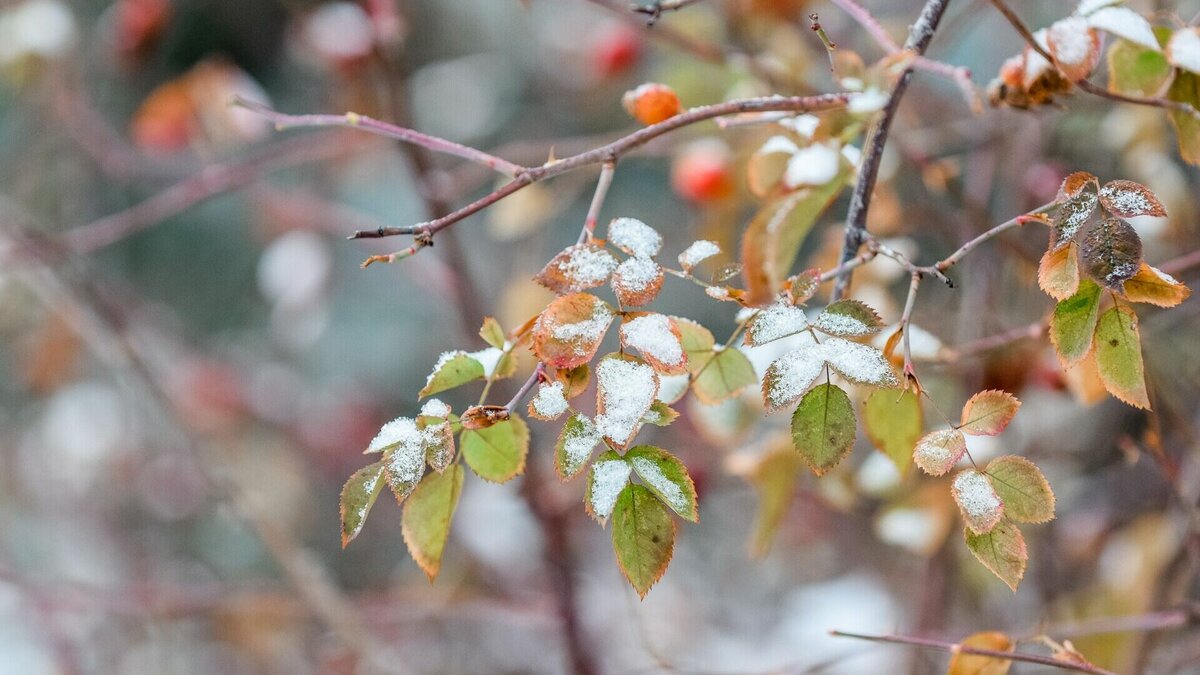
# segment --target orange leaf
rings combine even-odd
[[[1127,299],[1134,302],[1142,302],[1161,307],[1174,307],[1190,296],[1191,292],[1187,286],[1165,273],[1143,262],[1134,276],[1126,281],[1124,287],[1124,293]]]
[[[1049,250],[1044,254],[1039,265],[1038,282],[1043,291],[1055,299],[1060,301],[1069,298],[1077,291],[1079,283],[1079,274],[1077,245],[1072,241],[1067,246]]]
[[[977,435],[999,435],[1012,420],[1021,404],[1012,394],[998,390],[986,390],[971,397],[962,409],[959,429],[966,434]]]

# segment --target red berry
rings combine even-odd
[[[628,113],[643,124],[650,125],[659,123],[682,112],[682,108],[675,92],[666,85],[655,83],[645,83],[633,90],[627,91],[623,97],[622,102]]]

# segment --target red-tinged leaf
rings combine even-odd
[[[1099,190],[1099,185],[1098,178],[1094,175],[1085,171],[1078,171],[1067,176],[1062,183],[1057,194],[1057,201],[1062,202],[1077,196],[1086,189],[1090,183],[1094,190]]]
[[[1117,398],[1128,404],[1140,408],[1151,409],[1144,378],[1144,371],[1137,317],[1131,309],[1125,306],[1117,306],[1109,309],[1099,319],[1095,332],[1096,359],[1099,375],[1107,390]]]
[[[341,541],[343,549],[358,536],[372,507],[386,482],[383,475],[385,463],[381,460],[360,469],[350,476],[342,490],[340,500],[340,514],[342,533]]]
[[[1048,482],[1037,466],[1023,457],[1009,455],[993,459],[985,469],[997,494],[1003,502],[1005,515],[1014,521],[1028,523],[1043,523],[1055,518],[1055,497]]]
[[[661,250],[663,240],[658,231],[641,221],[634,218],[623,217],[613,219],[608,226],[608,243],[618,248],[627,254],[636,258],[650,258],[657,255]]]
[[[601,246],[591,243],[581,243],[569,247],[555,256],[533,279],[540,284],[560,295],[575,293],[604,285],[617,267],[619,263],[614,256]]]
[[[1114,215],[1124,219],[1137,216],[1150,216],[1163,217],[1167,215],[1165,209],[1155,194],[1146,187],[1136,182],[1125,180],[1113,180],[1104,185],[1099,192],[1099,199],[1104,208]]]
[[[506,406],[500,405],[474,405],[464,411],[459,420],[461,427],[466,430],[476,430],[485,429],[510,418],[510,412]]]
[[[590,370],[588,364],[583,364],[574,368],[566,369],[560,369],[556,371],[556,378],[564,384],[564,395],[568,400],[573,399],[586,391],[590,380]]]
[[[688,372],[687,355],[683,347],[680,330],[670,318],[661,314],[648,313],[624,319],[620,329],[620,343],[626,349],[636,350],[645,361],[661,374],[680,374]]]
[[[969,529],[978,534],[988,533],[999,523],[1005,512],[1005,504],[1000,498],[987,475],[969,468],[956,475],[952,487],[952,494]]]
[[[792,418],[791,427],[794,446],[816,475],[822,475],[835,466],[851,452],[856,436],[856,420],[853,407],[846,393],[835,385],[821,384],[811,390],[803,397]]]
[[[1056,300],[1064,300],[1072,296],[1078,290],[1080,278],[1077,245],[1071,241],[1067,246],[1048,249],[1043,256],[1039,265],[1038,276],[1038,282],[1041,289]]]
[[[1098,202],[1098,196],[1091,192],[1082,192],[1068,199],[1059,206],[1051,221],[1052,230],[1051,235],[1050,248],[1055,249],[1063,247],[1073,240],[1089,220],[1096,209]]]
[[[558,297],[542,312],[533,328],[533,348],[539,360],[556,368],[573,368],[584,364],[592,359],[615,315],[609,306],[594,295],[582,293]]]
[[[565,395],[565,385],[560,381],[540,384],[537,392],[528,404],[527,409],[530,416],[541,421],[552,421],[557,419],[569,410],[569,405]]]
[[[1025,572],[1028,555],[1026,544],[1022,534],[1015,524],[1007,521],[1002,521],[985,534],[976,534],[968,528],[964,530],[966,544],[975,557],[1015,592]]]
[[[804,305],[814,296],[820,285],[820,272],[816,269],[808,269],[790,278],[788,285],[791,302],[796,305]]]
[[[676,525],[668,510],[649,489],[640,485],[629,484],[625,487],[618,498],[613,514],[612,540],[618,563],[624,575],[642,599],[665,572],[673,555]]]
[[[1073,296],[1058,303],[1051,318],[1050,327],[1050,335],[1063,368],[1069,368],[1080,361],[1091,352],[1095,327],[1097,322],[1100,294],[1100,287],[1089,278],[1080,280],[1079,288]]]
[[[412,557],[426,574],[431,583],[436,579],[450,529],[451,522],[461,494],[465,471],[460,465],[455,465],[443,473],[432,473],[427,475],[413,492],[404,507],[402,517],[402,535]]]
[[[1046,33],[1049,50],[1054,59],[1055,64],[1069,80],[1075,81],[1087,78],[1092,72],[1100,60],[1102,42],[1098,31],[1090,28],[1085,18],[1074,16],[1070,16],[1053,23]]]
[[[956,429],[944,429],[929,433],[917,441],[913,454],[913,461],[925,472],[934,476],[940,476],[946,474],[962,457],[966,451],[966,444],[965,437],[962,432]]]
[[[1129,301],[1146,303],[1165,308],[1178,305],[1190,296],[1191,292],[1188,287],[1168,274],[1143,262],[1139,268],[1138,273],[1124,283],[1124,295]]]
[[[1014,417],[1021,404],[1012,394],[998,390],[987,390],[975,394],[967,402],[962,409],[959,429],[965,434],[976,435],[999,435]]]
[[[643,257],[630,257],[620,264],[612,276],[612,287],[620,304],[626,307],[638,307],[646,305],[653,301],[661,289],[664,279],[663,269],[653,260]]]
[[[1010,659],[979,655],[956,651],[950,661],[946,675],[1007,675],[1012,663]],[[1015,643],[1002,632],[980,632],[963,639],[960,644],[965,647],[1001,652],[1010,652],[1014,650]]]
[[[625,458],[646,486],[665,504],[683,518],[692,522],[699,522],[697,496],[694,484],[683,463],[664,449],[653,446],[645,445],[632,448],[626,453]]]
[[[648,364],[632,358],[609,355],[600,360],[596,367],[597,389],[597,414],[594,422],[599,433],[617,447],[626,447],[633,439],[641,425],[641,421],[655,401],[659,386],[659,376]]]

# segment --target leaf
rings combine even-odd
[[[1123,306],[1116,306],[1106,311],[1100,318],[1096,328],[1096,361],[1099,375],[1107,390],[1116,397],[1129,405],[1148,410],[1150,405],[1144,379],[1144,372],[1137,318],[1131,309]]]
[[[1123,218],[1146,216],[1165,217],[1167,213],[1157,196],[1145,186],[1135,182],[1126,180],[1114,180],[1105,184],[1099,193],[1099,199],[1104,208],[1114,215]]]
[[[626,486],[618,498],[613,514],[612,540],[618,563],[625,577],[642,599],[665,572],[673,555],[676,524],[663,504],[646,487],[631,484]]]
[[[480,337],[488,344],[492,347],[502,350],[505,348],[506,338],[504,331],[497,320],[492,317],[485,317],[484,321],[479,332]]]
[[[1158,41],[1150,24],[1143,16],[1126,7],[1105,7],[1090,14],[1087,18],[1088,24],[1095,28],[1109,32],[1118,37],[1123,38],[1148,49],[1157,50],[1159,46]]]
[[[820,285],[820,274],[818,270],[814,269],[808,269],[790,278],[788,287],[790,298],[793,304],[798,305],[802,305],[806,303],[814,296]]]
[[[576,293],[604,285],[618,266],[618,260],[603,247],[593,243],[579,243],[569,247],[553,257],[534,278],[536,282],[560,295]]]
[[[673,321],[680,334],[681,344],[687,356],[689,371],[694,374],[700,372],[706,365],[714,350],[715,340],[711,332],[695,321],[677,316],[671,316]]]
[[[658,231],[639,220],[634,218],[623,217],[613,219],[608,226],[608,243],[618,248],[627,254],[634,257],[649,258],[658,254],[661,249],[663,240]]]
[[[902,475],[906,474],[912,461],[912,450],[922,435],[923,415],[920,399],[911,392],[893,389],[880,389],[873,392],[863,405],[863,425],[872,444],[893,462]]]
[[[1156,97],[1171,79],[1173,72],[1172,66],[1161,52],[1146,48],[1126,40],[1117,40],[1107,49],[1107,63],[1109,75],[1108,90],[1121,94],[1144,97]]]
[[[584,468],[594,449],[602,440],[591,420],[581,414],[573,414],[564,425],[555,447],[555,461],[556,471],[560,480],[565,481],[574,477]]]
[[[669,426],[680,415],[675,409],[670,408],[668,404],[661,400],[656,400],[641,420],[643,424],[652,424],[656,426],[663,427]]]
[[[779,527],[792,502],[798,477],[797,473],[803,465],[801,458],[790,448],[784,448],[767,455],[757,466],[750,478],[760,496],[750,543],[751,554],[760,558],[769,551]]]
[[[417,420],[418,427],[422,430],[421,438],[425,451],[425,459],[434,470],[440,473],[454,460],[455,452],[454,433],[450,422],[444,419],[436,417],[420,416]]]
[[[708,240],[697,240],[688,246],[684,251],[680,253],[677,259],[683,271],[690,273],[695,266],[708,259],[719,254],[721,250],[717,242]]]
[[[443,352],[427,379],[426,385],[418,392],[421,398],[460,386],[465,383],[485,378],[484,366],[477,360],[462,351]]]
[[[987,390],[974,394],[962,408],[959,430],[966,434],[975,435],[999,435],[1014,417],[1021,404],[1012,394],[999,390]]]
[[[1168,110],[1168,116],[1174,125],[1181,158],[1192,165],[1200,165],[1200,119],[1186,111]],[[1186,71],[1178,71],[1165,97],[1169,100],[1190,105],[1194,108],[1200,108],[1200,75]]]
[[[962,457],[966,451],[966,444],[965,437],[962,432],[956,429],[945,429],[932,432],[919,439],[913,451],[913,461],[926,473],[933,476],[941,476],[948,472]]]
[[[845,298],[826,307],[819,315],[814,325],[815,328],[829,335],[844,337],[860,337],[878,332],[883,326],[883,322],[877,313],[867,305],[859,301]]]
[[[372,507],[386,482],[383,478],[384,462],[381,460],[360,469],[350,476],[342,489],[340,499],[340,515],[342,534],[342,547],[344,548],[358,536]]]
[[[431,473],[424,478],[411,495],[404,507],[402,517],[402,535],[411,555],[432,582],[436,579],[453,517],[461,494],[465,473],[461,465],[455,465],[443,473]]]
[[[1184,27],[1174,32],[1166,47],[1166,59],[1173,65],[1193,73],[1200,73],[1200,29],[1193,27]]]
[[[815,222],[841,192],[851,174],[849,168],[843,167],[835,179],[823,185],[803,189],[765,204],[747,227],[742,243],[741,254],[749,305],[762,304],[772,299],[787,277],[802,244]]]
[[[988,475],[972,469],[959,472],[955,477],[952,486],[952,495],[960,510],[969,529],[978,534],[989,532],[999,523],[1005,512],[1005,505],[994,488]]]
[[[1056,201],[1062,202],[1077,196],[1090,184],[1098,191],[1099,185],[1097,177],[1089,172],[1083,171],[1077,171],[1067,176],[1063,181],[1058,191]]]
[[[483,429],[463,431],[461,440],[463,457],[475,473],[487,481],[498,483],[506,482],[515,476],[523,472],[529,445],[529,435],[527,426],[519,416],[512,415],[507,419]]]
[[[621,345],[625,348],[636,350],[647,363],[657,371],[664,374],[679,374],[688,372],[688,364],[679,329],[669,317],[661,314],[649,313],[623,320],[619,333]]]
[[[641,421],[655,400],[659,386],[659,378],[656,372],[648,365],[631,357],[623,357],[614,354],[602,358],[596,366],[597,388],[597,413],[594,422],[598,432],[617,447],[625,447],[632,441],[641,425]]]
[[[791,406],[796,401],[811,387],[825,366],[824,351],[820,344],[812,344],[789,351],[771,363],[763,377],[762,390],[764,406],[769,414]]]
[[[630,449],[625,456],[626,460],[649,489],[664,503],[683,518],[692,522],[698,522],[699,518],[696,489],[693,482],[682,462],[664,449],[654,446],[644,445]]]
[[[1069,80],[1076,81],[1088,77],[1099,61],[1101,50],[1101,39],[1098,32],[1089,28],[1087,20],[1077,16],[1069,16],[1052,24],[1046,32],[1048,47],[1056,65]]]
[[[569,400],[575,398],[586,391],[590,380],[590,372],[589,367],[586,363],[569,369],[558,369],[556,372],[557,379],[564,384],[564,396]]]
[[[784,302],[778,302],[757,312],[748,322],[744,340],[746,344],[758,346],[802,332],[808,328],[808,323],[804,311],[800,308]]]
[[[1028,523],[1044,523],[1054,518],[1055,497],[1047,481],[1040,470],[1032,462],[1022,457],[1010,455],[993,459],[985,469],[997,494],[1004,503],[1006,516],[1014,521]]]
[[[1024,574],[1028,557],[1027,548],[1022,534],[1015,524],[1007,521],[1002,521],[986,534],[974,534],[969,528],[964,530],[966,544],[974,556],[987,568],[1003,581],[1015,592]]]
[[[853,407],[847,394],[837,386],[829,384],[821,384],[811,390],[803,397],[792,418],[791,427],[794,446],[816,474],[821,475],[838,464],[852,450],[856,435],[856,421]]]
[[[1008,675],[1012,660],[966,653],[955,650],[949,664],[947,675]],[[1003,632],[980,632],[969,636],[961,641],[960,646],[1004,652],[1012,652],[1015,645]]]
[[[664,270],[655,262],[648,258],[630,257],[620,264],[612,276],[611,284],[618,301],[622,306],[635,307],[647,305],[656,298],[664,282]]]
[[[1081,279],[1078,292],[1069,298],[1058,303],[1051,318],[1050,327],[1050,334],[1063,368],[1069,368],[1079,362],[1091,351],[1094,331],[1097,322],[1100,293],[1100,288],[1090,279]]]
[[[564,385],[560,380],[541,384],[538,388],[537,393],[528,403],[527,410],[530,417],[543,421],[553,421],[569,410],[569,404],[564,394]]]
[[[585,508],[591,516],[603,525],[612,513],[620,495],[628,484],[631,468],[625,460],[612,449],[600,454],[592,464],[585,490]]]
[[[1098,198],[1096,194],[1089,192],[1082,192],[1060,204],[1052,219],[1051,250],[1066,246],[1077,234],[1092,215],[1098,202]]]
[[[1124,295],[1129,301],[1146,303],[1161,307],[1174,307],[1190,296],[1191,292],[1188,287],[1168,274],[1143,262],[1134,276],[1124,283]]]
[[[1069,242],[1068,246],[1048,249],[1040,261],[1038,275],[1038,283],[1040,288],[1055,300],[1066,300],[1078,290],[1080,277],[1079,272],[1077,245],[1073,242]]]
[[[579,293],[557,298],[540,314],[533,328],[533,349],[539,360],[556,368],[573,368],[587,363],[595,354],[614,317],[612,309],[593,294]]]
[[[841,376],[854,383],[885,387],[895,387],[899,384],[891,365],[878,348],[834,337],[825,339],[821,344],[827,363]]]
[[[740,350],[730,348],[712,352],[709,356],[701,359],[701,366],[695,377],[692,390],[700,402],[711,405],[721,402],[739,393],[747,387],[757,383],[757,375],[750,361]]]

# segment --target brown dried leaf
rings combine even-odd
[[[1155,194],[1146,187],[1136,182],[1125,180],[1113,180],[1104,185],[1099,192],[1099,199],[1104,208],[1114,215],[1123,218],[1139,216],[1150,216],[1163,217],[1167,215],[1165,209]]]
[[[1092,278],[1106,287],[1120,291],[1125,281],[1135,276],[1142,261],[1142,243],[1136,231],[1126,222],[1113,218],[1108,218],[1092,224],[1081,233],[1080,256],[1084,270]]]
[[[1064,201],[1079,195],[1090,183],[1097,192],[1099,188],[1098,178],[1089,172],[1083,171],[1078,171],[1067,176],[1060,187],[1057,194],[1057,201]]]
[[[575,293],[604,285],[619,263],[614,256],[602,247],[592,243],[581,243],[569,247],[555,256],[533,279],[540,284],[560,295]]]
[[[645,257],[631,257],[620,264],[612,276],[612,287],[620,304],[627,307],[638,307],[646,305],[653,301],[660,291],[664,281],[664,271],[655,261]]]
[[[595,354],[614,317],[614,313],[609,306],[594,295],[583,293],[577,293],[557,298],[542,312],[533,328],[533,349],[539,360],[556,368],[572,368],[587,363]]]

